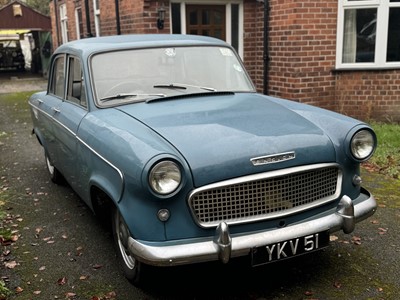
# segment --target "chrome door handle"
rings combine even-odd
[[[44,103],[44,101],[40,99],[37,99],[37,100],[39,104],[39,105],[43,103]]]
[[[55,107],[50,108],[56,113],[60,113],[60,109]]]

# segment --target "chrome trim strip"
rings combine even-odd
[[[296,155],[294,151],[290,151],[290,152],[281,153],[263,156],[252,158],[250,160],[254,166],[258,166],[268,164],[272,164],[286,161],[290,160],[295,159]]]
[[[96,151],[79,137],[77,136],[76,135],[77,140],[81,143],[97,156],[111,167],[117,172],[121,180],[121,193],[119,197],[119,199],[116,199],[118,203],[120,201],[123,193],[124,181],[124,176],[121,170],[114,165],[100,154]]]
[[[181,240],[171,245],[164,246],[156,245],[153,243],[145,243],[129,237],[128,244],[130,252],[139,260],[145,263],[156,266],[171,266],[189,264],[217,260],[227,261],[231,258],[248,255],[253,248],[277,243],[327,230],[330,233],[348,229],[347,219],[352,218],[356,224],[374,214],[377,208],[377,204],[373,196],[367,191],[362,188],[359,198],[351,200],[354,205],[354,215],[343,215],[342,204],[326,213],[314,219],[280,228],[267,229],[263,231],[245,234],[230,235],[230,239],[226,237],[228,241],[225,245],[230,245],[230,251],[224,249],[219,245],[214,237],[199,239],[197,241],[189,240]],[[215,234],[218,235],[229,233],[228,227],[219,233],[217,228]],[[225,252],[230,252],[230,258],[220,256]]]
[[[124,178],[123,174],[119,168],[118,168],[105,158],[96,151],[79,137],[76,134],[76,133],[71,130],[66,126],[52,116],[48,113],[29,102],[29,105],[34,109],[42,113],[54,121],[58,124],[65,129],[83,145],[107,164],[111,167],[118,173],[121,180],[121,191],[123,190],[124,184]],[[118,203],[120,201],[122,196],[122,191],[117,200]]]
[[[253,181],[283,176],[286,175],[291,175],[307,171],[330,167],[338,167],[338,177],[336,189],[336,193],[332,196],[326,197],[312,203],[306,204],[299,207],[288,209],[284,211],[270,213],[262,216],[245,218],[238,220],[230,221],[226,221],[228,225],[256,222],[263,220],[267,220],[275,218],[282,217],[319,206],[327,203],[338,198],[341,193],[341,191],[343,176],[342,170],[339,164],[335,163],[322,163],[319,164],[295,167],[266,172],[232,179],[204,186],[194,190],[190,194],[187,200],[187,202],[193,218],[197,225],[203,228],[212,228],[218,226],[220,222],[216,222],[204,224],[199,222],[190,202],[191,199],[194,194],[208,190],[220,188],[227,186]]]
[[[69,132],[72,136],[76,137],[76,135],[73,131],[58,120],[55,118],[53,116],[42,109],[35,106],[31,103],[29,101],[29,105],[33,108],[42,113],[54,121],[59,125]],[[58,114],[61,112],[60,110],[56,111],[53,106],[51,109],[56,113]]]

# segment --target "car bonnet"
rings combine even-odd
[[[244,93],[232,95],[213,95],[166,100],[121,106],[118,109],[146,124],[177,149],[187,161],[193,174],[195,187],[225,179],[282,168],[308,164],[335,161],[335,150],[328,136],[318,127],[303,117],[263,96],[252,93]],[[254,165],[251,160],[258,157],[283,154],[289,152],[294,153],[289,160],[258,165]]]

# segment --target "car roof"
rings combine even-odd
[[[128,35],[108,36],[82,39],[66,43],[57,48],[54,54],[61,53],[73,53],[81,55],[83,58],[95,53],[116,50],[137,48],[162,47],[207,45],[222,46],[230,46],[225,42],[215,38],[203,36],[193,35],[169,34],[132,34]]]

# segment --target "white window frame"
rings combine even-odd
[[[238,45],[238,53],[241,58],[245,57],[244,56],[243,37],[243,27],[244,29],[243,20],[244,16],[243,9],[243,0],[236,1],[234,0],[215,0],[217,1],[208,0],[200,1],[202,0],[197,0],[192,1],[188,0],[174,0],[170,3],[180,3],[181,23],[181,33],[186,35],[186,5],[225,5],[226,11],[225,10],[226,19],[226,39],[227,43],[231,44],[231,35],[232,29],[231,24],[232,6],[230,5],[235,4],[239,5],[239,14]],[[169,15],[172,16],[171,5]],[[172,25],[170,31],[172,32]]]
[[[97,5],[97,0],[93,0],[94,19],[95,27],[96,37],[99,37],[100,35],[100,9]]]
[[[78,10],[81,10],[81,16],[82,14],[82,9],[81,7],[77,7],[76,9],[75,7],[75,15],[76,31],[77,39],[80,39],[81,32],[80,31],[79,25],[81,20],[79,19],[79,15]]]
[[[387,69],[400,68],[400,62],[386,62],[388,29],[389,9],[395,7],[400,7],[400,2],[390,2],[390,0],[363,0],[359,1],[355,0],[338,0],[337,42],[336,47],[336,69]],[[343,63],[344,29],[344,13],[346,9],[368,9],[370,8],[377,8],[377,14],[376,36],[375,45],[375,62]]]
[[[67,8],[65,3],[59,6],[60,20],[61,31],[62,41],[63,44],[68,42],[68,25]]]

